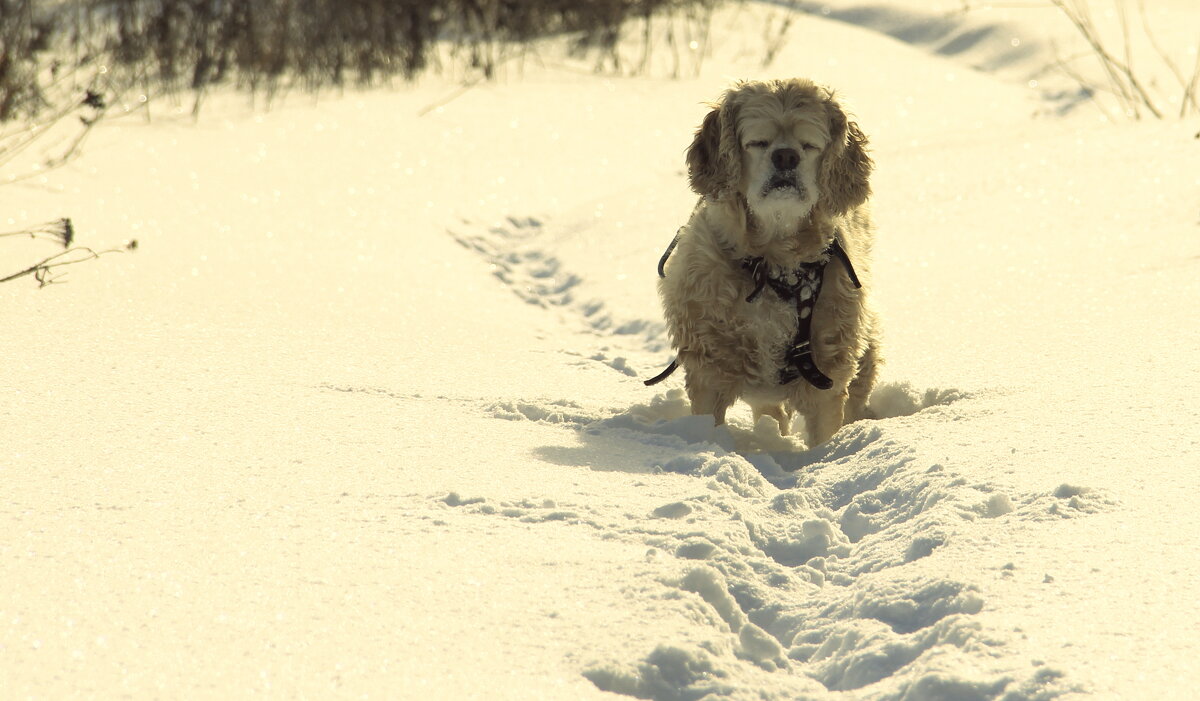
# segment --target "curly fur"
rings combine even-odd
[[[687,153],[689,183],[702,198],[681,233],[659,286],[669,333],[687,377],[685,383],[694,414],[712,414],[720,425],[729,406],[739,399],[749,402],[756,416],[773,415],[786,435],[794,411],[805,417],[810,447],[829,439],[843,424],[863,417],[879,364],[876,317],[868,305],[873,228],[866,205],[872,164],[863,132],[848,118],[830,90],[801,79],[765,82],[741,82],[726,92],[705,117]],[[796,307],[768,293],[746,302],[752,283],[739,263],[743,258],[761,255],[774,270],[786,271],[820,258],[836,235],[846,250],[864,287],[856,290],[839,260],[829,261],[812,321],[815,364],[835,382],[833,388],[820,391],[802,379],[779,385],[779,367],[797,328]]]

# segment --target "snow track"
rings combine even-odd
[[[749,426],[745,417],[714,429],[710,417],[692,417],[681,389],[671,389],[626,408],[590,408],[571,400],[510,400],[479,404],[478,410],[502,420],[533,422],[576,434],[577,449],[547,448],[535,452],[544,460],[626,472],[679,475],[678,492],[691,495],[641,513],[584,503],[495,502],[482,497],[438,494],[429,499],[479,516],[594,531],[596,537],[645,545],[647,559],[673,561],[679,574],[636,593],[636,597],[683,598],[708,625],[708,633],[690,646],[668,641],[631,659],[598,661],[581,672],[599,688],[640,698],[691,699],[713,694],[730,698],[819,698],[828,693],[869,691],[870,698],[1047,699],[1071,688],[1062,671],[1034,661],[1013,665],[1013,634],[984,624],[977,615],[988,606],[981,582],[1018,576],[1012,563],[998,563],[987,571],[943,575],[957,545],[990,538],[989,533],[1023,521],[1083,518],[1113,505],[1099,492],[1065,483],[1046,493],[1022,493],[970,479],[952,465],[928,461],[889,430],[889,420],[865,421],[848,426],[815,451],[780,436],[770,418]],[[458,226],[452,233],[459,242],[487,259],[496,277],[521,299],[555,314],[563,325],[596,338],[598,363],[617,351],[644,363],[665,345],[661,327],[647,320],[616,320],[601,303],[579,297],[588,284],[537,244],[553,223],[518,217],[485,229]],[[877,414],[894,418],[923,412],[928,420],[951,420],[969,396],[953,390],[917,390],[895,383],[881,387],[872,405]],[[632,455],[627,463],[598,465],[590,457]],[[763,674],[789,681],[764,685]],[[629,368],[622,354],[617,371]]]
[[[576,329],[585,329],[603,337],[630,337],[640,340],[642,349],[653,352],[663,352],[666,346],[663,323],[645,319],[617,319],[602,299],[581,297],[581,276],[569,270],[553,252],[536,244],[547,235],[545,223],[538,216],[510,217],[502,222],[489,226],[480,226],[466,219],[450,230],[451,236],[463,246],[477,253],[489,264],[494,276],[528,304],[548,309],[559,308],[569,313],[561,318],[564,323],[574,322]],[[607,359],[605,346],[592,360],[606,362],[620,372],[633,374],[621,359]]]
[[[661,420],[638,431],[621,417],[591,420],[555,405],[492,408],[499,416],[546,422],[595,437],[638,442],[664,462],[639,466],[680,475],[679,491],[693,495],[640,514],[565,503],[501,503],[443,495],[431,498],[480,515],[595,530],[598,537],[645,544],[648,558],[673,558],[680,563],[680,579],[661,582],[656,597],[690,596],[713,630],[704,642],[688,648],[666,642],[640,659],[597,664],[583,673],[601,688],[644,698],[698,698],[706,693],[754,697],[762,673],[789,675],[798,679],[766,698],[789,698],[822,690],[800,683],[812,679],[831,692],[872,688],[872,697],[899,698],[920,688],[916,697],[1033,699],[1053,697],[1062,671],[1037,667],[1012,668],[999,661],[1009,640],[973,618],[988,604],[974,581],[933,575],[910,565],[954,546],[957,539],[987,538],[987,531],[1015,520],[1083,517],[1104,503],[1066,485],[1052,494],[1005,495],[988,485],[971,484],[943,465],[922,465],[876,426],[858,425],[844,432],[798,474],[778,471],[785,454],[738,454],[711,442],[693,442],[691,419]],[[964,665],[986,670],[985,681],[967,681],[953,673]],[[983,578],[1014,576],[1000,564]],[[971,689],[971,697],[954,697],[955,689]]]

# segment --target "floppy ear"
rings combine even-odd
[[[737,120],[740,104],[731,90],[705,117],[686,155],[690,185],[697,194],[715,199],[738,189],[741,177],[741,149],[737,132]]]
[[[819,187],[822,208],[830,215],[840,215],[864,203],[871,193],[869,179],[874,164],[866,152],[867,139],[856,123],[849,121],[843,111],[830,96],[825,103],[830,123],[831,141],[822,158]]]
[[[720,116],[720,106],[716,106],[707,114],[687,151],[686,158],[690,186],[698,194],[703,196],[716,195],[722,188],[724,169],[719,166],[721,133]]]

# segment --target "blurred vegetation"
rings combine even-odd
[[[393,79],[412,80],[425,71],[467,72],[473,80],[494,78],[504,61],[523,52],[539,38],[566,36],[573,56],[597,55],[596,68],[622,72],[646,70],[652,41],[651,22],[659,17],[681,15],[703,40],[689,36],[681,44],[706,48],[710,17],[719,0],[339,0],[0,0],[0,171],[10,171],[0,185],[34,178],[74,157],[91,130],[114,104],[147,106],[152,97],[183,93],[194,95],[193,114],[199,109],[207,89],[224,84],[268,95],[295,87],[312,91],[351,84],[369,85]],[[64,250],[1,277],[0,283],[32,276],[42,287],[62,280],[60,269],[116,252],[135,250],[136,240],[118,248],[96,250],[74,244],[74,227],[69,217],[0,235],[0,239],[52,240],[61,243]],[[623,66],[616,50],[624,27],[632,21],[642,22],[644,47],[641,65]],[[57,143],[32,164],[16,160],[37,142]],[[666,40],[676,51],[676,73],[680,64],[675,36],[669,29]]]
[[[454,55],[486,78],[493,77],[506,47],[519,46],[547,36],[567,35],[577,51],[614,52],[625,24],[680,12],[706,20],[720,0],[353,0],[0,0],[0,122],[36,115],[53,105],[49,88],[66,80],[101,94],[136,86],[144,94],[194,90],[198,103],[205,89],[218,83],[271,92],[293,86],[311,89],[350,84],[370,84],[393,78],[412,79],[424,71],[442,69],[438,45],[453,47]]]

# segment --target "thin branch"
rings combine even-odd
[[[1196,60],[1191,78],[1184,93],[1183,100],[1184,108],[1189,101],[1195,106],[1196,95],[1198,86],[1200,86],[1200,45],[1197,49]],[[1185,115],[1181,107],[1181,118]],[[1200,107],[1195,107],[1199,113]]]
[[[1114,93],[1122,104],[1122,109],[1126,114],[1137,113],[1135,102],[1127,87],[1113,68],[1113,61],[1111,57],[1101,44],[1096,34],[1085,4],[1082,8],[1076,3],[1074,7],[1070,6],[1063,0],[1052,0],[1052,4],[1063,12],[1080,33],[1096,55],[1100,57],[1102,66],[1107,74]]]
[[[771,64],[785,43],[793,18],[798,10],[794,1],[784,10],[783,19],[777,27],[772,27],[774,16],[770,16],[766,19],[763,30],[763,38],[765,49],[761,65],[765,68]]]
[[[1108,120],[1112,121],[1113,117],[1109,110],[1095,97],[1098,91],[1103,90],[1121,98],[1121,95],[1110,89],[1102,88],[1094,85],[1088,82],[1079,74],[1070,68],[1064,59],[1057,58],[1056,61],[1058,67],[1064,74],[1076,81],[1084,92]]]
[[[77,114],[81,127],[65,149],[57,155],[47,157],[43,165],[47,168],[54,168],[62,165],[78,154],[84,142],[93,128],[104,116],[108,108],[108,101],[95,91],[88,89],[82,101],[77,99],[60,108],[23,131],[0,135],[0,166],[6,165],[27,148],[50,131],[58,122],[82,110],[89,114]],[[9,184],[32,178],[40,174],[41,170],[34,170],[23,175],[7,177],[2,184]]]
[[[1116,65],[1123,70],[1126,75],[1130,84],[1137,93],[1140,98],[1143,105],[1158,119],[1163,119],[1163,114],[1155,105],[1149,94],[1145,89],[1129,67],[1121,64]]]
[[[74,227],[69,217],[57,220],[44,223],[28,229],[17,231],[0,233],[0,238],[18,236],[46,240],[61,244],[65,248],[69,248],[74,241]]]
[[[1137,94],[1142,104],[1158,119],[1162,119],[1163,115],[1156,107],[1152,98],[1139,81],[1133,69],[1133,57],[1127,18],[1124,8],[1123,0],[1115,0],[1117,6],[1124,43],[1126,58],[1123,63],[1107,55],[1107,59],[1112,61],[1114,66],[1125,74],[1129,84]]]
[[[0,134],[0,166],[4,165],[45,133],[51,125],[55,124],[76,109],[76,105],[72,104],[68,107],[60,109],[49,116],[25,128],[20,132],[15,132],[7,134]]]
[[[1183,90],[1179,118],[1186,117],[1187,107],[1190,102],[1193,109],[1200,112],[1200,104],[1198,104],[1193,89],[1196,78],[1194,74],[1191,83],[1186,79],[1177,65],[1163,48],[1150,28],[1149,19],[1144,0],[1138,0],[1138,6],[1142,21],[1144,31],[1151,45],[1163,62],[1173,74]],[[1200,71],[1200,55],[1198,55],[1198,66],[1196,70]]]
[[[1133,83],[1133,53],[1128,20],[1124,2],[1123,0],[1114,0],[1114,5],[1119,18],[1119,22],[1123,40],[1125,59],[1124,66],[1127,73]]]
[[[46,258],[30,267],[9,275],[0,279],[0,283],[8,282],[31,274],[39,282],[39,287],[43,287],[60,282],[65,273],[55,275],[51,275],[51,271],[59,268],[97,259],[103,255],[111,253],[122,253],[137,249],[137,241],[133,240],[125,246],[121,248],[104,249],[99,251],[86,247],[77,247],[68,249]]]
[[[480,75],[464,82],[453,92],[447,96],[427,105],[417,112],[417,116],[421,117],[449,103],[465,94],[479,83],[483,81],[484,76]]]
[[[1162,119],[1163,116],[1128,64],[1122,62],[1105,49],[1092,20],[1086,4],[1077,0],[1070,6],[1063,0],[1051,0],[1052,4],[1065,14],[1099,58],[1116,95],[1120,98],[1127,114],[1133,115],[1138,120],[1141,116],[1139,105],[1145,106],[1156,118]],[[1123,29],[1127,30],[1122,12]],[[1128,51],[1128,39],[1126,45]]]

